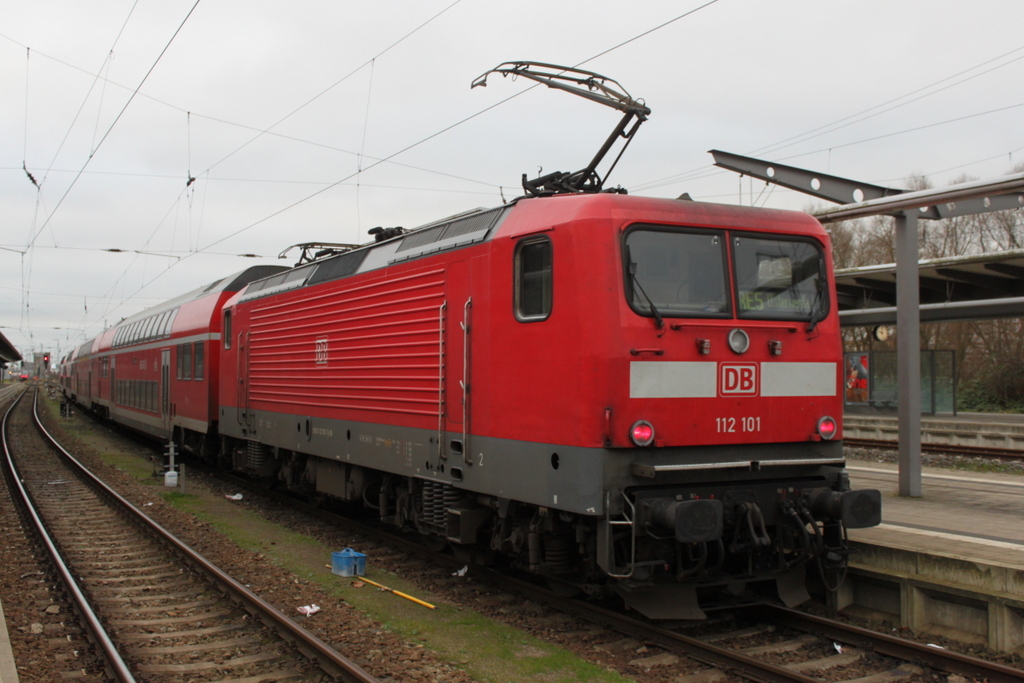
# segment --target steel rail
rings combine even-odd
[[[119,683],[134,683],[136,680],[111,639],[98,616],[92,608],[87,598],[68,567],[50,535],[44,522],[38,513],[33,498],[23,484],[20,473],[11,454],[8,441],[8,424],[11,413],[24,396],[24,392],[12,402],[0,423],[0,434],[5,462],[5,471],[9,476],[9,482],[17,492],[28,516],[47,552],[86,629],[89,638],[99,650],[104,662],[108,675]],[[33,399],[39,398],[37,389]]]
[[[978,457],[989,457],[1013,459],[1024,459],[1024,451],[1013,449],[1003,449],[987,447],[978,447],[922,442],[921,447],[922,452],[951,454]],[[898,441],[889,440],[852,438],[844,438],[843,443],[848,446],[866,448],[876,448],[888,450],[894,450],[898,448]]]
[[[938,648],[820,617],[777,606],[771,605],[765,608],[770,611],[771,620],[797,629],[817,632],[837,641],[860,646],[903,660],[925,663],[930,666],[947,672],[967,676],[974,680],[984,680],[990,683],[1019,683],[1024,677],[1024,670]]]
[[[564,612],[574,614],[594,622],[605,624],[625,634],[643,639],[667,650],[680,653],[704,664],[757,683],[821,683],[818,679],[746,656],[733,651],[670,631],[616,611],[609,610],[574,599],[561,596],[554,592],[507,574],[476,565],[469,565],[469,574],[480,580],[523,595],[538,602],[551,605]],[[275,500],[338,522],[353,531],[386,541],[437,565],[458,569],[466,565],[465,561],[448,554],[434,552],[412,539],[313,507],[290,496],[254,486],[250,481],[237,476],[218,473],[231,481]]]
[[[697,661],[748,680],[767,683],[793,682],[808,683],[821,680],[692,638],[633,617],[573,598],[568,598],[524,580],[477,565],[469,565],[469,574],[484,582],[516,592],[527,598],[594,622],[604,624],[620,632],[656,645],[668,651],[684,654]],[[773,605],[760,605],[758,609],[771,610],[765,621],[788,625],[799,630],[827,634],[831,639],[859,646],[906,661],[927,663],[930,667],[995,683],[1019,682],[1024,678],[1024,671],[949,651],[926,646],[907,640]],[[466,564],[463,559],[429,550],[412,539],[313,507],[292,497],[257,487],[244,478],[228,475],[230,481],[275,500],[335,521],[353,531],[387,541],[441,566],[460,568]]]
[[[821,683],[818,679],[746,656],[675,632],[627,615],[561,595],[526,581],[477,565],[470,565],[469,574],[482,581],[518,592],[526,597],[597,623],[606,624],[618,631],[649,642],[669,651],[680,653],[704,664],[757,683]],[[988,676],[989,683],[999,683],[1023,680],[1024,671],[920,644],[776,606],[761,605],[778,613],[777,623],[788,623],[798,629],[826,633],[833,639],[862,646],[906,661],[925,661],[935,668],[954,673]],[[334,521],[353,531],[387,541],[441,566],[460,568],[466,564],[465,560],[430,550],[414,540],[310,505],[293,497],[257,486],[249,480],[233,474],[218,472],[220,476],[242,487],[280,502]]]
[[[36,426],[48,441],[61,452],[66,462],[74,468],[91,487],[118,507],[125,515],[177,551],[200,572],[209,577],[246,610],[294,644],[304,655],[317,661],[322,668],[337,679],[349,683],[381,683],[377,679],[314,635],[297,624],[277,609],[220,569],[149,517],[94,475],[55,440],[42,423],[37,411],[33,410]]]
[[[514,588],[519,592],[569,613],[603,624],[672,652],[679,652],[699,662],[744,679],[761,683],[821,683],[819,679],[706,642],[693,638],[621,613],[586,603],[574,598],[567,598],[530,583],[484,568],[473,566],[470,570],[471,575]]]

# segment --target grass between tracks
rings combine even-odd
[[[161,494],[170,504],[205,521],[241,547],[258,552],[277,565],[341,598],[405,639],[419,643],[462,668],[482,682],[541,681],[545,683],[618,682],[630,680],[585,661],[569,651],[469,609],[445,602],[445,598],[427,593],[402,578],[368,566],[367,578],[436,605],[434,611],[368,585],[356,589],[349,580],[333,575],[327,567],[332,550],[312,538],[266,520],[187,480],[185,494],[171,490]],[[66,437],[98,451],[105,462],[131,475],[144,484],[162,485],[144,449],[110,437],[108,430],[86,419],[61,420],[60,426]],[[55,418],[58,413],[55,401],[42,402]]]

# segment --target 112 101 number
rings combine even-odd
[[[717,433],[734,433],[739,432],[748,433],[761,431],[761,418],[759,417],[742,417],[738,418],[732,417],[724,417],[716,418],[716,429]]]

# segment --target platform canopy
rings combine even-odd
[[[985,310],[979,303],[1002,299],[1001,305],[1013,304],[1012,299],[1021,297],[1021,290],[1011,288],[1019,284],[1021,263],[1014,263],[1005,253],[998,256],[1004,260],[978,263],[950,262],[920,266],[917,221],[972,215],[1024,207],[1024,172],[987,180],[917,191],[881,186],[763,160],[712,150],[717,166],[840,204],[814,213],[819,222],[826,223],[872,216],[893,216],[896,265],[880,267],[891,270],[891,275],[872,268],[860,269],[840,296],[851,306],[857,301],[862,308],[885,297],[891,315],[872,310],[876,318],[853,321],[853,316],[867,311],[849,312],[844,318],[840,301],[841,325],[865,325],[895,322],[897,326],[897,382],[903,390],[898,406],[899,456],[899,495],[921,497],[921,399],[919,391],[905,389],[920,387],[920,321],[964,318],[952,308]],[[974,288],[975,299],[955,300],[956,293]],[[936,318],[926,318],[926,305],[943,312]],[[997,316],[992,312],[984,317],[1017,317],[1004,312]]]
[[[21,361],[22,357],[10,342],[0,332],[0,365],[1,365],[11,362]]]
[[[1024,249],[981,255],[922,260],[918,264],[918,275],[921,322],[929,322],[1024,317]],[[896,320],[896,263],[837,270],[835,275],[841,324],[845,326],[880,325],[894,324]]]

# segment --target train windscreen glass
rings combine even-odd
[[[734,236],[732,241],[739,318],[751,319],[816,320],[823,319],[828,309],[824,254],[816,243],[800,240],[783,240],[752,236]]]
[[[726,279],[724,236],[722,232],[672,230],[638,227],[630,230],[625,239],[626,293],[631,306],[638,314],[656,317],[726,317],[731,314]]]

